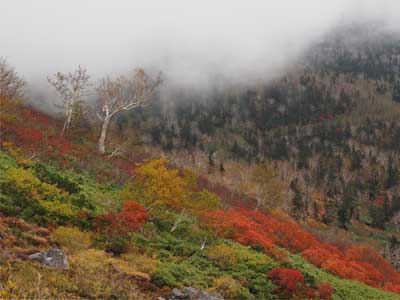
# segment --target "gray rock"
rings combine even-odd
[[[217,294],[211,293],[204,291],[198,290],[192,287],[186,287],[182,290],[180,290],[176,288],[173,289],[170,296],[169,295],[168,300],[176,300],[180,299],[189,300],[223,300],[225,299],[221,296]]]
[[[44,264],[55,268],[62,269],[67,269],[68,267],[68,263],[67,256],[63,250],[59,249],[53,249],[49,250],[35,253],[28,256],[28,258],[32,260],[36,260]]]
[[[184,287],[183,291],[184,295],[188,297],[196,295],[196,294],[200,291],[192,287]]]
[[[221,296],[217,294],[205,292],[206,291],[199,291],[198,293],[193,296],[193,298],[188,298],[191,300],[223,300],[225,299]]]
[[[173,299],[185,299],[185,297],[186,297],[184,293],[181,292],[178,288],[174,288],[171,293],[171,297],[173,297]]]

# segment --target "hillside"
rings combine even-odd
[[[350,243],[350,239],[333,241],[322,237],[329,228],[318,220],[300,223],[279,209],[269,209],[267,213],[247,208],[231,208],[239,203],[246,203],[247,196],[232,192],[226,187],[210,183],[206,176],[197,174],[187,169],[177,169],[164,158],[144,157],[135,160],[107,154],[98,154],[93,134],[88,128],[78,126],[66,136],[59,136],[63,123],[19,102],[1,99],[1,142],[0,165],[1,212],[0,297],[6,299],[149,299],[162,296],[167,297],[172,288],[192,287],[221,295],[226,299],[335,299],[367,300],[398,299],[400,292],[400,274],[373,248],[365,246],[371,239],[359,236],[361,243]],[[30,259],[29,254],[60,247],[67,253],[69,265],[66,269],[52,268]],[[242,197],[242,202],[234,200]]]
[[[204,93],[181,89],[174,91],[172,96],[144,111],[134,111],[118,118],[116,132],[123,134],[131,128],[141,139],[144,144],[151,144],[165,152],[176,165],[210,174],[214,181],[227,185],[236,190],[244,191],[260,203],[265,202],[259,194],[259,185],[255,185],[251,175],[258,165],[269,164],[281,184],[281,191],[284,201],[265,204],[277,206],[293,216],[300,219],[312,217],[349,230],[352,221],[358,221],[378,229],[389,228],[391,219],[400,206],[399,192],[400,184],[400,104],[399,99],[400,37],[393,33],[388,33],[377,25],[355,24],[357,25],[339,27],[306,51],[304,56],[297,65],[272,82],[259,82],[253,85],[230,85],[216,81],[209,91]]]
[[[47,83],[53,94],[33,81],[29,83],[0,55],[0,299],[49,299],[206,300],[400,300],[400,34],[378,22],[356,22],[337,26],[304,49],[301,55],[278,71],[258,70],[254,74],[269,74],[253,80],[235,80],[240,74],[209,73],[211,80],[205,85],[198,75],[188,79],[192,84],[178,84],[172,70],[164,74],[153,68],[136,68],[131,73],[116,75],[117,63],[112,61],[112,73],[95,82],[89,69],[81,65],[73,72],[48,74]],[[37,99],[38,95],[58,95],[61,105],[50,96]],[[243,65],[253,65],[246,58]],[[180,76],[190,76],[186,69]]]

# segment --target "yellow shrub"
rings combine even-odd
[[[67,227],[59,226],[52,232],[51,236],[54,241],[68,249],[71,253],[75,253],[89,248],[91,244],[91,236],[89,233],[80,231],[78,228],[72,227]]]
[[[0,299],[57,299],[61,300],[72,299],[65,291],[73,291],[75,286],[64,272],[54,269],[44,267],[30,262],[20,261],[0,268]]]
[[[68,203],[64,203],[58,200],[50,201],[39,200],[38,203],[39,201],[40,206],[44,208],[46,210],[46,214],[50,215],[56,222],[60,222],[65,221],[72,218],[76,215],[76,208],[72,205]]]
[[[22,150],[21,148],[17,147],[14,143],[7,141],[2,143],[1,144],[11,157],[15,158],[15,160],[19,163],[23,163],[27,161],[25,155]]]
[[[38,189],[41,184],[40,180],[31,172],[27,170],[14,168],[9,168],[3,175],[3,180],[13,186],[12,188],[15,190],[20,191],[27,194],[33,195],[34,193],[38,194]]]
[[[57,187],[53,185],[43,182],[40,186],[41,199],[45,200],[49,201],[57,199],[60,200],[65,200],[68,195],[67,193],[61,190]]]
[[[136,299],[142,299],[135,282],[134,278],[139,276],[148,280],[149,277],[133,268],[125,261],[111,257],[111,255],[99,250],[89,249],[70,256],[70,267],[74,270],[73,279],[77,286],[79,291],[87,296],[87,298],[96,299]]]
[[[214,291],[219,294],[223,295],[225,299],[238,299],[238,295],[241,293],[242,287],[240,283],[229,276],[223,276],[215,279],[214,278],[212,291]]]
[[[130,266],[141,272],[151,275],[155,272],[158,266],[159,262],[158,260],[150,257],[144,254],[143,255],[134,253],[123,254],[122,258],[128,262]]]
[[[236,250],[227,245],[223,244],[214,247],[208,250],[206,256],[211,260],[215,261],[223,268],[227,267],[236,263],[237,261]]]
[[[4,300],[25,299],[39,300],[46,299],[68,300],[75,299],[111,299],[122,299],[131,300],[148,299],[144,294],[140,292],[133,278],[143,275],[130,267],[128,263],[122,260],[118,260],[114,258],[102,251],[96,250],[86,250],[70,256],[70,268],[67,270],[59,270],[46,267],[40,264],[24,261],[15,261],[4,266],[0,266],[0,299]]]

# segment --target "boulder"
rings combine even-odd
[[[33,253],[27,257],[31,260],[36,260],[44,264],[55,268],[62,269],[67,269],[68,267],[68,263],[67,256],[63,250],[59,249],[50,249],[50,250]]]
[[[181,299],[186,300],[223,300],[225,299],[221,296],[217,294],[206,292],[207,291],[198,290],[192,287],[186,287],[181,290],[174,288],[168,298],[166,299],[171,300],[177,300]]]

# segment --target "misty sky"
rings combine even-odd
[[[400,1],[371,0],[290,0],[263,1],[207,0],[198,1],[184,0],[0,0],[0,56],[5,56],[27,80],[44,80],[49,73],[72,70],[79,64],[86,66],[94,77],[124,72],[138,65],[151,66],[162,70],[174,82],[194,84],[207,81],[211,72],[234,78],[271,76],[295,58],[298,53],[335,24],[351,19],[370,18],[381,19],[394,26],[400,19]]]

